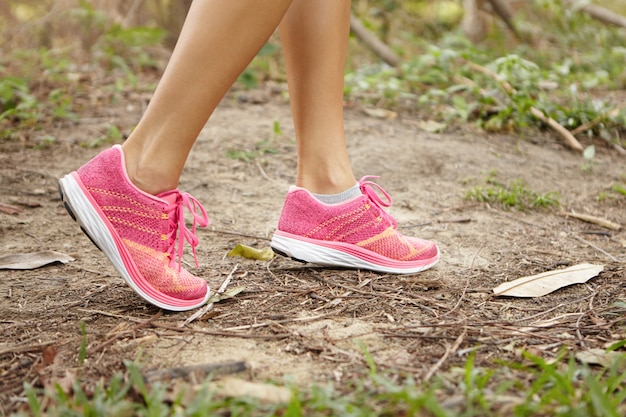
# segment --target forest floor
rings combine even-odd
[[[377,181],[394,197],[391,209],[403,233],[437,241],[442,259],[436,267],[417,275],[397,276],[362,271],[319,268],[279,257],[267,262],[225,256],[237,244],[267,248],[289,185],[293,183],[296,165],[294,136],[288,103],[273,91],[229,93],[203,131],[190,156],[180,186],[201,201],[212,219],[209,227],[198,230],[200,270],[195,270],[215,291],[230,274],[232,278],[229,288],[243,289],[236,296],[217,302],[205,315],[185,324],[193,312],[169,313],[147,304],[126,285],[102,253],[86,238],[64,210],[57,192],[57,180],[111,144],[85,147],[113,123],[127,133],[140,116],[146,96],[130,96],[125,104],[102,107],[46,133],[57,139],[47,146],[32,148],[13,142],[0,143],[0,240],[4,255],[52,250],[72,256],[73,262],[23,270],[0,269],[0,415],[17,408],[24,402],[23,382],[44,386],[79,378],[87,386],[124,369],[124,360],[139,360],[144,370],[244,362],[246,370],[237,377],[254,381],[292,382],[304,386],[331,380],[341,384],[368,370],[368,354],[379,369],[400,375],[412,375],[416,380],[456,378],[454,372],[474,351],[476,367],[494,367],[494,359],[519,360],[522,349],[550,360],[565,349],[573,353],[607,346],[626,337],[624,324],[626,233],[561,215],[562,211],[596,216],[626,226],[626,196],[610,191],[611,185],[624,182],[626,167],[624,157],[600,143],[588,170],[582,156],[566,149],[552,133],[491,135],[470,126],[451,128],[442,134],[420,130],[419,119],[406,115],[385,119],[370,117],[357,106],[346,107],[346,129],[351,157],[356,175],[382,175]],[[503,282],[581,263],[603,264],[605,270],[585,284],[573,285],[536,299],[494,297],[492,289]],[[561,208],[514,210],[466,199],[467,190],[485,184],[490,176],[503,184],[519,180],[536,193],[558,193]],[[237,368],[238,364],[220,369],[225,373]]]

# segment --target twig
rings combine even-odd
[[[186,329],[157,322],[152,322],[150,326],[183,333],[187,332],[210,335],[211,336],[236,337],[240,338],[261,339],[283,339],[289,337],[290,334],[262,335],[258,335],[247,333],[234,332],[221,330],[213,331],[215,330],[209,330],[186,327]]]
[[[611,230],[619,231],[622,227],[621,225],[610,221],[605,219],[599,218],[595,216],[574,213],[570,213],[561,211],[559,214],[565,217],[571,217],[590,223],[596,224]]]
[[[572,234],[572,237],[581,242],[587,245],[600,252],[611,259],[612,260],[619,263],[620,261],[612,255],[607,252],[596,245],[576,235]]]
[[[409,297],[403,297],[399,295],[376,292],[374,293],[365,291],[337,282],[331,282],[315,274],[313,278],[330,286],[337,286],[351,291],[357,293],[374,297],[382,297],[405,302],[412,304],[428,311],[436,315],[435,310],[416,301],[419,300],[426,302],[441,308],[447,308],[447,306],[435,302],[430,298],[411,293]],[[391,289],[378,284],[373,284],[371,288],[395,291],[395,289]]]
[[[0,203],[0,212],[11,215],[18,214],[22,211],[20,208],[11,205]]]
[[[562,136],[563,138],[571,148],[577,151],[582,152],[584,149],[578,140],[565,128],[553,119],[547,116],[540,110],[533,106],[530,109],[532,114],[550,127]]]
[[[143,0],[134,0],[134,1],[122,22],[121,25],[123,28],[127,28],[129,25],[131,20],[135,15],[137,11],[143,2]]]
[[[560,134],[569,146],[575,150],[582,152],[584,149],[575,137],[565,128],[553,119],[547,116],[540,110],[533,106],[530,109],[532,114]],[[507,93],[507,94],[512,95],[516,93],[515,88],[498,74],[486,68],[471,61],[465,60],[464,61],[469,67],[490,77],[497,81]]]
[[[571,134],[574,135],[584,132],[594,127],[601,122],[607,117],[614,117],[618,115],[622,109],[626,108],[626,105],[622,105],[606,113],[602,114],[598,116],[592,120],[579,126],[571,131]]]
[[[161,317],[162,313],[163,312],[159,311],[153,316],[149,319],[141,322],[136,326],[130,330],[121,332],[116,334],[112,337],[106,341],[88,350],[88,352],[90,355],[103,349],[111,345],[116,341],[124,337],[132,335],[138,330],[150,326],[152,322]]]
[[[210,229],[206,229],[206,231],[221,234],[225,234],[244,237],[262,240],[265,240],[270,241],[271,239],[267,237],[249,234],[241,232],[212,228]]]
[[[272,321],[247,325],[237,326],[224,329],[222,331],[233,331],[246,330],[255,328],[266,327],[276,323],[281,324],[289,323],[294,322],[308,322],[317,320],[341,313],[346,309],[344,307],[343,309],[324,314],[314,316],[293,318],[280,320],[276,320]]]
[[[517,40],[523,41],[524,40],[515,26],[513,22],[513,16],[511,11],[506,1],[498,0],[488,0],[496,14],[501,18],[512,33],[513,33]]]
[[[229,362],[197,365],[193,366],[177,367],[172,368],[146,371],[143,376],[145,381],[150,383],[158,381],[169,381],[176,378],[186,378],[190,377],[198,381],[204,380],[208,375],[217,375],[232,374],[246,371],[249,367],[245,361],[231,361]]]
[[[189,327],[182,328],[155,321],[150,322],[150,326],[167,330],[170,330],[181,333],[195,333],[216,336],[233,337],[257,339],[282,339],[288,337],[290,334],[266,335],[258,335],[234,332],[223,331],[219,330],[215,331],[211,330],[200,329]],[[99,314],[111,317],[119,318],[138,323],[144,322],[145,320],[130,316],[121,315],[100,310],[84,309],[80,308],[77,310],[85,312]]]
[[[275,180],[269,177],[263,168],[258,160],[256,161],[256,165],[262,176],[267,180],[273,183],[277,184],[279,183]]]
[[[389,65],[393,67],[397,67],[401,63],[401,59],[398,55],[366,28],[360,20],[353,14],[350,15],[350,28],[357,38],[363,42],[366,46],[380,58]]]
[[[580,8],[580,10],[590,15],[591,17],[604,23],[607,23],[615,26],[622,27],[626,28],[626,17],[622,16],[611,11],[603,7],[592,4],[587,4]],[[577,4],[571,0],[566,0],[572,5]]]
[[[197,311],[180,324],[179,323],[179,327],[183,327],[197,319],[203,316],[214,307],[214,303],[210,300],[216,295],[212,295],[210,299],[209,298],[209,303]],[[227,287],[230,283],[234,274],[238,267],[237,263],[223,282],[215,294],[219,296],[224,293]]]
[[[452,345],[447,347],[446,351],[444,354],[427,373],[424,378],[424,382],[428,381],[443,364],[449,356],[449,355],[457,350],[463,341],[466,334],[466,330],[464,327],[464,331],[457,338]]]

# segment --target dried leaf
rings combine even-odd
[[[235,398],[244,396],[254,398],[264,403],[277,404],[282,404],[287,403],[291,400],[292,394],[291,390],[285,387],[264,383],[252,382],[237,378],[231,377],[227,377],[210,384],[210,389],[218,396],[230,398]]]
[[[603,271],[603,266],[584,263],[560,270],[555,270],[546,272],[536,275],[519,278],[513,281],[504,283],[493,289],[494,294],[500,296],[525,297],[537,297],[545,295],[563,287],[578,283],[583,283],[596,276]]]
[[[73,261],[75,259],[66,254],[52,251],[41,251],[43,252],[29,253],[20,253],[12,254],[0,257],[0,269],[20,269],[18,270],[34,269],[53,263],[58,262],[65,263]]]
[[[418,122],[417,123],[418,127],[428,132],[433,133],[440,133],[444,131],[446,127],[446,124],[434,121],[435,120],[423,120]]]
[[[386,109],[381,108],[369,107],[365,107],[367,108],[363,108],[363,112],[367,115],[371,117],[382,119],[392,119],[397,117],[397,113]]]
[[[17,207],[11,205],[0,203],[0,212],[1,212],[12,215],[21,213],[21,209]]]
[[[49,346],[45,346],[42,350],[43,364],[45,365],[49,365],[53,363],[55,358],[57,354],[57,350],[54,346],[50,345]]]
[[[576,359],[583,363],[593,365],[599,365],[605,367],[609,367],[618,362],[618,368],[623,369],[626,365],[626,354],[615,351],[607,351],[603,349],[591,349],[586,351],[581,351],[576,353]]]
[[[221,293],[215,293],[209,298],[208,303],[215,303],[224,300],[232,298],[247,289],[243,286],[238,286],[236,287],[232,287]]]
[[[262,249],[258,249],[248,246],[242,244],[238,244],[229,252],[227,256],[232,257],[236,256],[240,256],[245,258],[266,261],[270,260],[274,257],[274,253],[270,246]]]

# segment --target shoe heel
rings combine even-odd
[[[63,205],[67,212],[73,220],[75,222],[79,224],[81,230],[99,250],[103,251],[101,247],[97,243],[87,231],[79,222],[70,205],[66,200],[60,180],[58,184],[58,189]]]
[[[61,199],[63,203],[64,207],[70,216],[75,222],[77,221],[76,217],[68,203],[66,201],[64,193],[60,182],[58,184],[58,191]]]

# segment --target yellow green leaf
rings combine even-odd
[[[252,259],[266,261],[270,260],[274,257],[274,253],[270,247],[268,247],[261,249],[254,248],[243,244],[237,244],[228,254],[229,257],[240,256],[248,259]]]

